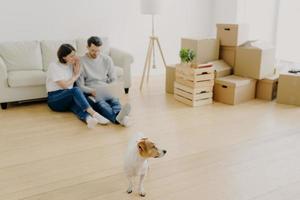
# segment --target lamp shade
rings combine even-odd
[[[141,13],[144,14],[154,15],[162,13],[161,12],[161,1],[163,0],[140,0],[141,6]]]

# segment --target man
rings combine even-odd
[[[81,73],[80,77],[77,81],[77,84],[82,90],[88,96],[96,97],[96,88],[116,81],[116,76],[112,59],[108,56],[100,53],[100,49],[102,45],[102,42],[100,38],[95,36],[91,36],[87,41],[87,47],[88,51],[85,55],[80,58],[81,66]],[[124,105],[121,109],[121,105],[118,99],[114,97],[108,98],[104,98],[97,101],[93,98],[87,97],[88,101],[93,108],[102,115],[113,123],[116,124],[120,124],[124,126],[129,126],[129,113],[131,108],[129,104]]]

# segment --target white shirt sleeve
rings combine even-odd
[[[50,79],[54,82],[60,81],[65,79],[64,71],[55,63],[51,63],[49,67],[49,71],[48,75]]]

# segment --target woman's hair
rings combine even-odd
[[[59,62],[65,64],[66,62],[64,58],[65,57],[71,53],[73,52],[71,51],[75,51],[75,49],[72,45],[68,44],[62,44],[59,48],[57,52],[57,56],[59,60]]]
[[[99,37],[95,36],[90,37],[87,41],[88,47],[89,47],[93,44],[98,47],[101,46],[102,46],[102,41]]]

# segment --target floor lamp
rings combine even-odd
[[[147,83],[149,80],[150,69],[151,63],[151,59],[153,59],[153,68],[157,67],[156,66],[155,61],[155,44],[157,45],[164,64],[166,67],[166,64],[164,56],[159,42],[159,37],[155,36],[154,23],[154,19],[155,15],[160,14],[161,10],[161,5],[163,0],[141,0],[141,12],[142,14],[151,15],[152,17],[152,34],[149,39],[148,49],[147,51],[144,68],[142,78],[140,85],[140,90],[142,90],[145,77],[145,76],[147,72]]]

